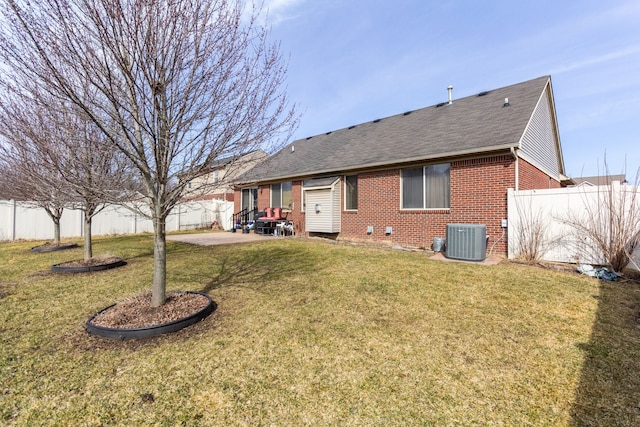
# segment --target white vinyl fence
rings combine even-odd
[[[634,195],[637,199],[635,209],[640,208],[640,188],[614,182],[609,186],[582,186],[553,189],[516,191],[508,189],[508,226],[509,258],[516,258],[522,247],[523,234],[531,234],[531,230],[538,230],[542,253],[541,260],[570,263],[603,264],[602,254],[595,249],[586,236],[577,233],[571,222],[586,216],[595,209],[606,209],[606,206],[597,206],[611,192],[611,200],[630,200]],[[640,248],[637,248],[633,256],[635,263],[640,265]],[[634,268],[632,262],[628,268]]]
[[[53,223],[44,209],[31,207],[14,201],[0,201],[0,241],[22,239],[49,240],[53,238]],[[197,228],[210,228],[214,221],[226,230],[231,230],[234,204],[230,202],[215,200],[183,202],[174,208],[167,220],[167,232]],[[119,206],[109,206],[97,214],[92,221],[92,235],[106,235],[129,234],[148,232],[153,232],[152,221],[135,214],[129,209]],[[83,213],[78,210],[66,209],[63,213],[61,220],[61,238],[68,238],[82,236],[83,232]]]

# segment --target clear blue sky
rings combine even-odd
[[[423,107],[447,100],[447,87],[452,84],[454,99],[551,74],[566,172],[571,177],[594,175],[602,172],[605,152],[611,174],[622,172],[626,158],[628,178],[634,178],[640,163],[640,0],[527,1],[477,0],[456,1],[406,0],[266,0],[273,39],[280,41],[282,53],[288,58],[288,97],[299,105],[303,116],[294,140]]]

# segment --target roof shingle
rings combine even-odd
[[[342,129],[295,141],[241,177],[240,182],[278,180],[332,173],[337,173],[377,166],[399,164],[517,147],[533,112],[550,78],[543,77],[455,100],[450,104],[440,104]],[[504,106],[506,97],[510,105]]]

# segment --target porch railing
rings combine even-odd
[[[249,210],[247,207],[238,212],[233,214],[233,218],[232,229],[242,228],[242,227],[248,225],[249,221],[254,219],[257,212],[256,208]]]

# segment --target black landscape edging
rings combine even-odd
[[[53,265],[51,269],[53,272],[62,273],[74,273],[91,272],[107,270],[126,265],[126,261],[120,259],[120,260],[105,264],[82,266],[65,267],[66,262],[58,264]]]
[[[64,250],[68,249],[77,248],[79,247],[79,245],[75,243],[69,243],[71,244],[51,245],[44,245],[38,246],[31,248],[31,252],[40,253],[46,252],[50,252]]]
[[[200,321],[205,318],[214,311],[216,305],[208,294],[192,291],[187,291],[183,293],[199,294],[206,297],[209,302],[203,309],[189,316],[175,321],[153,326],[140,328],[111,328],[99,326],[92,323],[92,320],[98,315],[116,305],[116,304],[111,305],[99,311],[90,317],[86,323],[86,330],[89,334],[105,338],[124,340],[129,339],[147,338],[169,333],[175,332]]]

